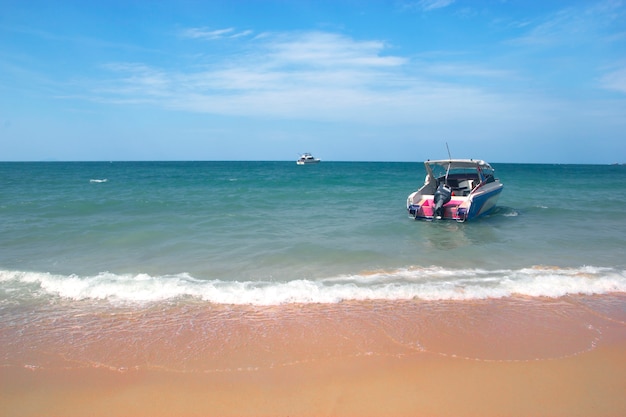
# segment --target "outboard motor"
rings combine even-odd
[[[444,208],[443,206],[451,200],[451,196],[452,192],[451,188],[444,183],[441,183],[438,187],[434,195],[434,200],[435,206],[433,214],[437,219],[441,219],[444,214]]]

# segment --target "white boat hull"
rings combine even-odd
[[[300,156],[300,158],[296,161],[297,165],[301,165],[318,164],[320,161],[320,159],[315,158],[309,153],[305,153]]]

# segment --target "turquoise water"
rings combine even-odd
[[[348,299],[469,299],[524,294],[532,296],[558,296],[571,293],[605,293],[626,291],[626,210],[626,166],[492,164],[505,187],[494,214],[470,223],[413,221],[406,215],[405,198],[422,184],[425,173],[422,163],[387,163],[323,162],[318,165],[298,166],[293,162],[62,162],[56,163],[0,163],[0,299],[5,305],[45,299],[102,300],[143,303],[188,298],[215,303],[271,304],[291,302],[335,302]]]

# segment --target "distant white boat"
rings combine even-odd
[[[320,162],[320,159],[315,158],[309,153],[305,153],[300,156],[300,158],[295,162],[299,165],[316,164]]]

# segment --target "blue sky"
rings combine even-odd
[[[295,160],[300,152],[310,152],[324,160],[359,161],[413,161],[447,157],[446,141],[455,157],[477,157],[491,162],[600,163],[626,162],[626,1],[531,1],[527,0],[269,1],[44,1],[0,0],[0,161],[73,160]]]

